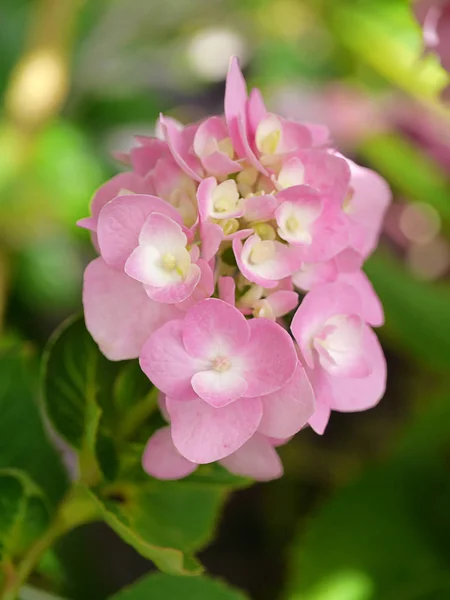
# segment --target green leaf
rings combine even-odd
[[[46,493],[52,504],[56,504],[62,497],[67,487],[67,477],[57,452],[49,441],[43,426],[37,400],[38,389],[39,389],[36,365],[30,349],[21,344],[12,341],[3,343],[0,348],[0,468],[16,468],[27,472],[30,476]]]
[[[389,336],[403,351],[419,360],[434,370],[447,372],[450,361],[450,338],[448,334],[450,330],[450,286],[443,284],[429,283],[416,279],[402,264],[386,251],[379,251],[366,264],[365,269],[381,299],[385,312],[386,324],[381,333]]]
[[[47,414],[58,433],[75,449],[80,452],[80,469],[86,473],[90,471],[94,479],[97,459],[108,477],[113,477],[117,467],[117,459],[113,442],[102,418],[102,407],[111,404],[115,377],[119,368],[117,364],[109,361],[100,353],[95,343],[89,335],[81,318],[68,320],[54,335],[50,341],[43,360],[43,393]]]
[[[191,554],[203,546],[210,540],[215,528],[218,515],[230,488],[225,485],[210,485],[187,480],[178,482],[158,481],[147,477],[143,482],[117,484],[92,492],[99,506],[104,519],[113,530],[141,554],[152,561],[163,571],[172,574],[198,574],[202,569],[198,562],[191,558]]]
[[[449,597],[450,577],[448,573],[450,524],[448,518],[448,507],[450,503],[450,484],[446,457],[450,446],[450,397],[427,402],[429,408],[426,412],[422,411],[408,429],[394,454],[386,463],[368,470],[354,482],[339,491],[324,505],[305,531],[298,534],[292,561],[290,591],[285,597],[292,600],[429,600]]]
[[[101,412],[101,405],[105,398],[111,398],[116,365],[102,356],[95,343],[89,335],[81,318],[69,320],[60,327],[51,338],[43,360],[43,390],[47,414],[59,434],[75,449],[82,450],[87,438],[92,438],[97,428]]]
[[[49,525],[50,517],[47,502],[42,493],[32,481],[26,473],[11,469],[1,469],[0,474],[0,561],[20,555],[37,539],[41,536]]]
[[[182,598],[184,600],[245,600],[246,596],[241,592],[227,586],[223,583],[206,577],[174,577],[169,575],[159,574],[153,574],[143,578],[138,582],[114,595],[110,600],[154,600],[177,600]]]

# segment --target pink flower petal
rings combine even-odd
[[[211,268],[207,262],[202,259],[198,259],[196,265],[200,270],[200,280],[191,294],[186,300],[177,305],[181,310],[189,310],[189,309],[203,300],[212,296],[214,292],[214,276]]]
[[[337,315],[361,315],[362,309],[361,300],[357,291],[347,284],[336,282],[317,286],[305,296],[292,321],[291,328],[293,334],[308,365],[312,368],[314,362],[312,353],[311,342],[314,335],[319,332],[326,320]]]
[[[245,396],[254,397],[269,394],[282,388],[290,379],[294,373],[297,362],[297,357],[293,342],[288,333],[279,325],[267,319],[260,318],[248,321],[251,333],[250,340],[242,350],[239,355],[242,361],[248,386]]]
[[[229,133],[234,147],[237,154],[240,158],[246,158],[246,153],[242,137],[247,137],[245,121],[246,117],[247,90],[245,81],[239,66],[238,58],[232,56],[230,63],[226,84],[224,106],[224,111]],[[240,119],[243,123],[244,127],[240,130],[239,123]]]
[[[199,126],[194,137],[193,146],[194,151],[201,161],[206,171],[211,174],[225,176],[242,170],[242,166],[237,162],[233,160],[226,154],[219,149],[218,143],[228,137],[228,131],[225,123],[221,117],[214,116],[203,121]]]
[[[317,407],[315,412],[309,420],[309,424],[311,427],[317,434],[322,435],[327,427],[331,413],[330,407],[326,404],[321,402],[317,402]]]
[[[327,323],[320,334],[314,339],[313,346],[316,350],[321,365],[330,375],[342,377],[363,378],[368,376],[371,371],[370,361],[362,350],[362,343],[365,324],[361,317],[356,315],[341,315],[333,318],[333,324]]]
[[[244,153],[244,157],[248,160],[253,167],[264,175],[270,177],[269,171],[262,165],[260,161],[255,154],[252,148],[248,139],[246,121],[245,116],[241,116],[237,121],[237,125]]]
[[[194,180],[201,181],[202,177],[202,169],[199,161],[190,151],[193,142],[196,126],[190,126],[180,130],[168,119],[161,115],[160,122],[164,131],[166,140],[169,146],[171,152],[175,160],[185,173]]]
[[[184,402],[167,397],[167,406],[171,419],[172,438],[175,446],[182,455],[190,461],[202,464],[213,462],[225,458],[240,448],[256,431],[262,416],[262,404],[260,398],[242,399],[222,408],[214,408],[199,398]]]
[[[221,464],[232,473],[239,476],[250,477],[258,481],[269,481],[281,477],[283,473],[283,466],[275,449],[268,439],[261,434],[255,433],[242,447],[232,454],[221,460]]]
[[[182,338],[183,321],[179,320],[174,320],[167,323],[154,332],[147,340],[143,346],[140,355],[140,365],[142,369],[155,386],[166,394],[183,401],[187,401],[197,397],[191,386],[192,375],[208,366],[204,362],[191,356],[185,349]]]
[[[321,195],[325,197],[329,203],[341,206],[347,192],[350,181],[350,169],[346,160],[327,151],[315,149],[311,149],[298,152],[295,160],[300,159],[304,167],[304,184],[308,185],[319,191]]]
[[[233,249],[238,266],[242,274],[251,281],[267,288],[271,288],[276,287],[278,281],[292,275],[301,266],[301,255],[298,254],[298,249],[289,246],[276,241],[270,243],[273,244],[273,255],[264,260],[256,264],[252,262],[251,256],[256,244],[262,241],[256,234],[247,239],[243,246],[239,237],[233,238]]]
[[[222,177],[241,171],[242,167],[240,163],[231,159],[225,154],[221,152],[215,152],[202,159],[202,163],[205,170],[209,173],[215,176]]]
[[[341,273],[339,276],[339,280],[350,285],[355,289],[356,289],[361,299],[362,307],[362,317],[368,324],[374,327],[381,327],[384,323],[384,314],[383,307],[370,281],[363,271],[359,271],[354,273]]]
[[[246,199],[244,206],[244,215],[246,220],[250,222],[255,221],[267,221],[274,218],[275,211],[278,205],[278,199],[273,195],[265,195],[261,196],[254,196]]]
[[[315,411],[315,399],[313,390],[302,365],[298,362],[294,374],[288,383],[279,390],[262,398],[263,406],[263,416],[258,429],[259,432],[270,437],[283,439],[292,436],[302,429],[306,424]]]
[[[100,250],[105,262],[116,269],[122,269],[131,253],[138,245],[140,232],[145,222],[151,213],[156,212],[166,215],[181,225],[181,217],[177,210],[156,196],[134,194],[136,195],[120,196],[107,203],[102,209],[99,216],[97,233]]]
[[[258,125],[263,119],[267,117],[267,110],[264,103],[260,89],[254,88],[251,92],[248,100],[247,109],[247,114],[249,129],[252,136],[254,136]]]
[[[147,175],[156,165],[159,160],[163,158],[168,158],[170,154],[169,148],[167,143],[155,138],[148,138],[145,145],[133,148],[130,153],[130,160],[134,171],[139,175],[143,177]]]
[[[392,198],[391,192],[385,180],[376,173],[368,169],[359,166],[348,160],[351,171],[351,179],[350,184],[353,194],[349,201],[347,210],[348,218],[352,224],[351,233],[351,245],[366,258],[377,246],[385,214]]]
[[[164,480],[176,480],[187,476],[197,469],[198,465],[185,459],[177,450],[173,443],[171,435],[170,427],[163,427],[154,433],[147,443],[144,452],[142,460],[142,464],[144,471],[153,477]]]
[[[296,287],[301,290],[308,291],[319,285],[332,282],[336,280],[338,275],[338,271],[335,260],[333,259],[328,261],[315,263],[304,263],[298,271],[292,275],[292,281]]]
[[[367,378],[356,378],[332,377],[328,374],[328,380],[332,393],[331,409],[343,412],[349,412],[362,411],[371,408],[377,404],[384,394],[386,386],[386,362],[383,352],[376,335],[370,328],[366,326],[364,338],[364,350],[367,358],[373,369]]]
[[[80,219],[75,223],[81,228],[86,229],[92,232],[95,232],[97,228],[97,224],[96,220],[92,217],[87,217],[85,218]]]
[[[330,145],[331,142],[330,137],[330,132],[327,126],[320,124],[315,123],[303,122],[302,124],[307,127],[310,132],[312,139],[311,143],[313,147],[321,147]]]
[[[307,148],[311,146],[312,140],[312,135],[308,127],[301,123],[284,119],[278,117],[282,125],[282,138],[277,153],[287,153],[294,152],[302,148]]]
[[[215,223],[203,222],[200,227],[201,233],[201,248],[202,258],[208,262],[215,257],[224,238],[224,233],[221,227]]]
[[[194,391],[207,403],[216,408],[221,408],[235,401],[244,396],[248,386],[245,380],[236,369],[231,368],[223,372],[212,370],[202,371],[195,374],[191,381]]]
[[[276,319],[283,316],[295,309],[298,305],[299,298],[297,293],[292,291],[284,290],[279,290],[269,295],[266,299],[270,306]]]
[[[130,278],[124,273],[117,271],[106,264],[102,258],[97,258],[86,267],[84,276],[83,301],[87,328],[105,356],[111,360],[122,360],[136,358],[149,335],[169,320],[176,317],[180,314],[174,307],[158,304],[149,299],[144,290],[142,285]]]
[[[232,358],[237,351],[248,342],[250,335],[249,324],[239,310],[222,300],[210,298],[203,301],[192,308],[187,314],[183,322],[182,331],[183,342],[186,349],[192,356],[207,358],[211,360],[219,356]]]
[[[233,278],[229,276],[224,276],[219,278],[218,283],[219,295],[220,299],[230,304],[230,305],[235,306],[235,294],[236,286],[235,282]]]
[[[184,281],[162,287],[156,287],[149,285],[145,285],[145,290],[149,297],[157,302],[172,304],[183,302],[190,298],[201,279],[201,270],[199,266],[195,264],[191,264],[188,272]]]

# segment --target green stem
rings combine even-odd
[[[73,528],[96,519],[98,514],[97,508],[88,495],[87,490],[81,486],[74,484],[61,503],[55,516],[47,531],[30,548],[11,575],[3,592],[0,596],[0,600],[16,600],[20,590],[34,570],[47,550],[51,548],[57,540]]]
[[[119,437],[124,440],[131,438],[133,434],[142,424],[155,410],[157,406],[157,399],[159,391],[156,387],[152,389],[143,401],[139,402],[133,409],[129,410],[120,428]]]

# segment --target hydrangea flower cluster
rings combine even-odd
[[[276,449],[307,425],[322,434],[332,411],[362,411],[375,405],[384,393],[386,374],[384,355],[372,328],[383,323],[383,309],[361,266],[377,244],[383,217],[390,200],[390,189],[381,177],[343,157],[333,149],[325,126],[294,122],[268,112],[257,88],[249,94],[237,60],[232,58],[226,84],[224,116],[213,116],[188,127],[161,115],[156,138],[140,137],[127,158],[132,170],[117,175],[99,189],[92,200],[91,216],[79,223],[90,231],[100,256],[86,267],[83,296],[86,324],[103,353],[111,360],[139,358],[142,370],[160,391],[160,408],[168,424],[149,439],[143,458],[144,469],[155,478],[170,479],[183,478],[202,464],[218,461],[233,473],[267,481],[280,476],[283,470]]]

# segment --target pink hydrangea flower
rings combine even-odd
[[[78,223],[90,231],[99,256],[86,267],[83,295],[86,326],[104,354],[113,361],[139,357],[142,369],[162,394],[161,411],[169,424],[150,438],[143,459],[144,469],[153,476],[169,480],[186,476],[202,464],[218,461],[231,472],[265,481],[280,476],[283,470],[275,448],[309,425],[322,434],[332,410],[362,410],[376,404],[385,389],[385,365],[380,346],[370,327],[383,324],[382,306],[361,267],[378,244],[383,218],[392,197],[387,184],[375,173],[352,162],[332,149],[328,130],[321,125],[295,122],[269,112],[258,89],[248,93],[237,60],[232,58],[226,84],[224,113],[186,126],[167,116],[159,117],[156,138],[140,136],[129,154],[120,157],[130,170],[115,176],[98,190],[91,203],[91,216]],[[290,332],[285,322],[294,315]]]
[[[295,314],[291,327],[316,395],[317,409],[309,423],[317,432],[322,433],[328,421],[331,409],[346,412],[365,410],[377,404],[384,392],[386,379],[386,366],[383,352],[375,335],[365,321],[362,297],[356,289],[347,283],[337,282],[318,286],[308,293]]]

